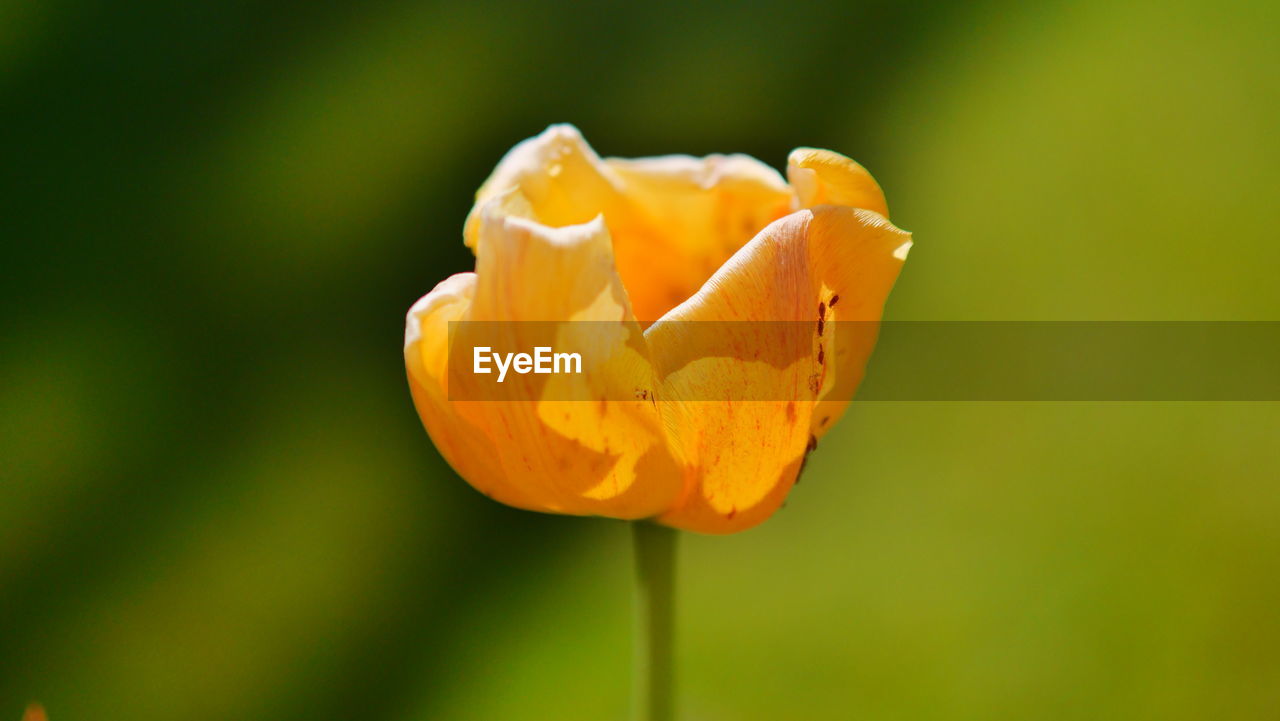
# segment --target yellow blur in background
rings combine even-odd
[[[442,276],[472,267],[460,233],[473,193],[507,147],[557,121],[575,122],[605,155],[746,152],[778,167],[797,144],[833,148],[862,162],[884,186],[895,221],[918,241],[887,308],[886,320],[1280,320],[1280,48],[1276,2],[856,3],[806,16],[791,2],[714,5],[600,3],[568,9],[513,2],[0,3],[0,278],[0,717],[19,718],[28,700],[41,699],[53,720],[623,719],[628,705],[630,556],[623,524],[514,512],[474,493],[439,459],[410,405],[400,351],[404,309]],[[1280,707],[1280,405],[1273,403],[858,403],[815,453],[785,508],[757,530],[724,538],[685,536],[681,555],[678,657],[679,701],[688,719],[1259,719]]]

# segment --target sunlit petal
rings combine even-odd
[[[714,155],[703,158],[669,156],[631,160],[608,158],[605,163],[624,184],[634,218],[639,218],[614,239],[619,268],[641,321],[652,321],[692,295],[728,258],[755,235],[761,228],[791,211],[792,193],[777,171],[745,155]]]
[[[428,405],[422,415],[439,415],[439,425],[454,423],[465,433],[472,452],[487,455],[475,471],[446,451],[446,458],[476,487],[511,505],[538,510],[632,518],[652,516],[668,506],[681,485],[682,471],[671,455],[655,404],[649,400],[616,400],[647,395],[656,384],[642,334],[613,265],[610,237],[602,219],[553,229],[514,212],[528,210],[520,197],[510,194],[489,202],[480,221],[477,266],[466,305],[454,315],[453,342],[463,349],[478,346],[532,350],[535,346],[587,349],[581,375],[509,375],[502,384],[470,372],[428,378],[435,383],[433,395],[445,399],[443,405]],[[423,329],[416,344],[422,365],[447,352],[439,346],[449,330],[437,327],[429,343]],[[437,324],[445,322],[447,303],[440,301]],[[447,435],[445,431],[445,445],[461,445]],[[555,279],[554,292],[548,292],[548,279]]]
[[[813,210],[796,212],[768,226],[724,265],[695,296],[671,311],[645,333],[662,382],[659,395],[672,410],[664,410],[681,444],[680,453],[693,468],[681,502],[662,518],[671,525],[701,532],[726,533],[747,528],[767,518],[781,504],[817,439],[853,395],[875,339],[875,330],[886,296],[896,278],[909,237],[874,212],[825,205]]]
[[[872,176],[862,166],[851,159],[833,151],[810,148],[799,148],[791,152],[788,161],[787,176],[796,196],[799,208],[810,208],[825,204],[867,209],[888,217],[888,208],[882,191]]]

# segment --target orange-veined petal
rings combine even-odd
[[[882,307],[910,244],[909,236],[876,213],[847,207],[822,206],[789,215],[769,226],[731,258],[697,293],[646,331],[651,356],[662,380],[659,395],[681,455],[691,469],[680,502],[661,519],[670,526],[710,533],[731,533],[762,522],[780,506],[823,428],[851,397],[870,352]],[[849,331],[827,330],[833,320],[863,322],[838,324]]]

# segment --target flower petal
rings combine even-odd
[[[640,219],[632,227],[661,229],[650,237],[639,231],[615,235],[615,248],[621,274],[642,320],[652,322],[690,296],[730,257],[766,225],[791,211],[792,193],[777,171],[746,155],[713,155],[702,158],[677,155],[629,160],[611,158],[603,161],[623,183],[634,215]]]
[[[529,217],[547,226],[581,225],[602,214],[613,241],[616,265],[637,317],[647,325],[693,294],[720,265],[765,225],[793,210],[794,196],[777,171],[745,155],[714,155],[703,158],[668,156],[635,160],[601,159],[572,125],[556,125],[514,147],[501,161],[480,190],[463,232],[467,246],[478,249],[482,209],[492,199],[514,192],[525,198]]]
[[[810,148],[799,148],[791,152],[788,161],[787,177],[796,195],[799,208],[810,208],[825,204],[867,209],[888,217],[887,203],[879,186],[866,169],[851,159],[833,151]]]
[[[411,307],[406,318],[405,359],[412,396],[419,414],[431,438],[447,462],[477,490],[506,504],[524,508],[538,508],[538,503],[517,485],[510,483],[500,464],[496,445],[484,430],[458,415],[448,399],[448,352],[450,323],[465,317],[470,307],[476,283],[475,273],[461,273],[448,278]]]
[[[666,420],[684,444],[678,451],[692,470],[680,502],[660,519],[666,524],[711,534],[735,532],[763,521],[780,506],[820,434],[853,394],[870,353],[882,308],[910,243],[909,236],[874,212],[845,207],[824,206],[794,213],[772,224],[741,249],[692,298],[673,309],[645,333],[661,382],[659,395],[664,401]],[[863,322],[836,324],[846,330],[826,330],[832,320]]]
[[[449,462],[475,487],[510,505],[541,511],[632,518],[651,517],[669,506],[682,485],[682,471],[672,454],[655,404],[648,400],[616,401],[642,389],[648,399],[656,383],[643,337],[614,267],[610,237],[601,217],[584,224],[553,228],[522,216],[530,212],[524,196],[513,192],[487,202],[477,220],[477,267],[463,308],[460,292],[450,287],[436,300],[420,300],[418,332],[407,332],[406,354],[411,376],[428,390],[415,393],[424,422]],[[584,349],[581,375],[508,375],[501,385],[466,371],[447,374],[445,345],[451,333],[453,346],[468,350],[459,357],[469,361],[473,346],[532,351],[535,346]],[[448,320],[464,321],[449,329]]]
[[[505,155],[477,193],[476,202],[464,225],[464,243],[478,252],[482,215],[489,201],[516,192],[527,202],[528,217],[544,225],[555,227],[587,223],[602,213],[609,220],[626,214],[626,201],[622,193],[622,181],[611,172],[571,124],[550,125],[542,134],[518,143]]]

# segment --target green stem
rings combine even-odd
[[[674,529],[647,522],[636,522],[632,524],[635,550],[636,590],[635,721],[670,721],[674,718],[673,687],[674,578],[677,533]]]

